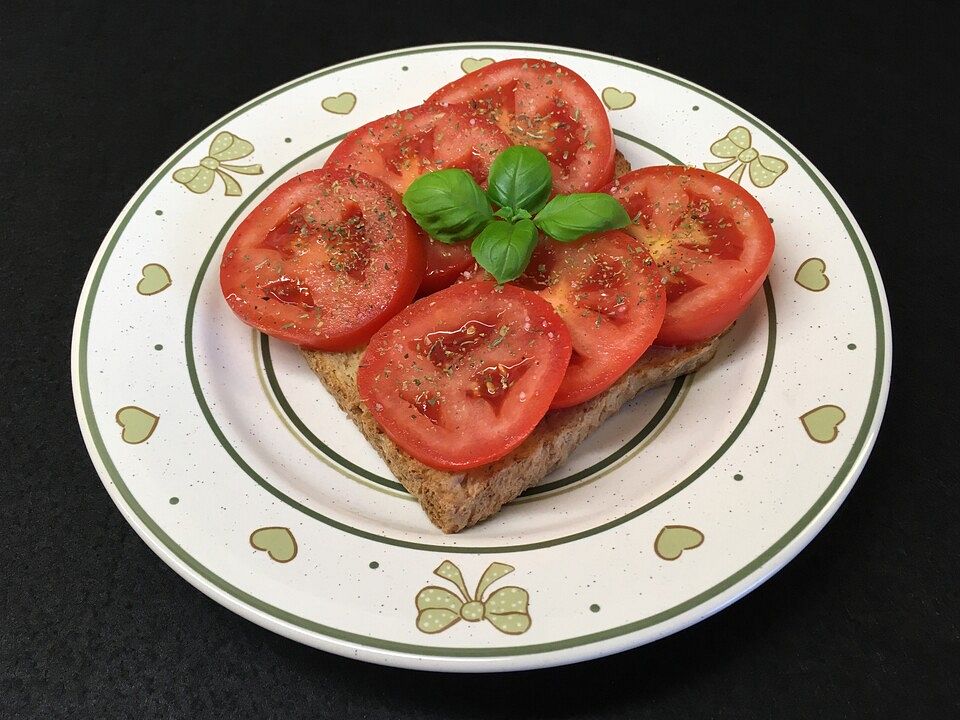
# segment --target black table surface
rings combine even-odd
[[[956,123],[947,111],[957,65],[948,7],[913,2],[899,11],[811,4],[795,14],[734,4],[608,3],[445,3],[429,11],[423,3],[351,2],[258,8],[248,3],[37,5],[0,8],[0,225],[4,320],[0,433],[3,577],[0,586],[0,718],[98,717],[585,718],[960,717],[957,546],[957,254]],[[243,102],[299,75],[352,57],[411,45],[468,40],[519,40],[600,50],[656,66],[714,90],[761,117],[808,155],[846,200],[870,241],[885,281],[894,323],[894,371],[886,417],[873,456],[844,506],[811,545],[763,587],[707,621],[644,648],[570,667],[498,676],[433,675],[367,665],[304,647],[243,620],[191,588],[150,551],[116,511],[84,450],[74,412],[68,368],[72,320],[85,273],[108,227],[143,180],[189,137]]]

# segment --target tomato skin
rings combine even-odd
[[[224,249],[220,272],[221,290],[229,305],[242,321],[274,337],[311,349],[344,350],[364,343],[381,325],[411,302],[424,272],[423,250],[413,220],[406,214],[396,193],[375,178],[343,170],[313,170],[295,177],[277,188],[240,222]]]
[[[667,295],[666,315],[657,340],[660,345],[685,346],[706,340],[726,330],[745,309],[762,285],[771,265],[775,243],[774,231],[767,215],[757,200],[739,184],[709,171],[679,166],[659,166],[639,169],[623,175],[604,190],[620,201],[635,222],[626,231],[644,241],[660,268]]]
[[[493,63],[452,82],[433,93],[426,102],[468,106],[474,112],[492,117],[516,144],[530,145],[542,151],[550,161],[554,179],[553,192],[562,194],[597,191],[613,179],[615,149],[611,126],[603,103],[586,81],[569,68],[541,59],[513,59]]]
[[[641,356],[654,342],[664,317],[666,298],[660,282],[660,273],[641,242],[621,231],[611,231],[586,236],[574,242],[562,243],[547,239],[541,240],[524,275],[516,282],[536,291],[555,307],[570,331],[573,350],[571,360],[564,378],[551,404],[552,408],[571,407],[595,397],[613,385]]]
[[[366,124],[348,134],[334,150],[325,164],[325,168],[345,168],[362,171],[379,179],[402,195],[413,180],[428,171],[447,168],[459,168],[470,172],[478,183],[485,187],[490,165],[497,154],[511,145],[510,139],[495,124],[465,108],[425,104],[394,113]],[[434,240],[418,228],[425,247],[426,269],[419,295],[426,295],[448,286],[474,262],[467,242],[445,244]]]
[[[460,275],[474,267],[475,263],[470,247],[470,242],[443,243],[430,238],[419,228],[422,237],[426,236],[424,248],[426,267],[417,295],[421,297],[432,294],[454,283]]]
[[[550,304],[536,294],[511,285],[498,286],[492,281],[478,280],[457,284],[414,303],[387,323],[371,340],[361,360],[357,382],[362,401],[390,438],[407,453],[428,466],[444,470],[463,471],[493,462],[512,451],[531,433],[547,411],[566,370],[571,350],[569,332]]]

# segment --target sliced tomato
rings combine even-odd
[[[418,292],[419,297],[431,294],[452,284],[465,272],[474,267],[476,263],[471,253],[470,242],[444,243],[433,240],[424,234],[422,229],[418,228],[422,237],[427,238],[424,245],[426,262],[426,270]]]
[[[775,244],[773,228],[766,213],[757,200],[737,183],[709,171],[677,166],[640,168],[621,177],[605,190],[621,202],[635,223],[626,230],[643,242],[660,268],[661,280],[667,292],[667,311],[657,342],[663,345],[686,345],[705,340],[722,332],[736,320],[760,288],[769,270]]]
[[[385,182],[401,195],[417,177],[427,172],[450,167],[463,169],[471,173],[478,183],[485,184],[489,167],[496,155],[511,144],[509,138],[489,120],[465,108],[446,107],[424,104],[377,119],[349,133],[328,158],[326,167],[343,167],[364,172]]]
[[[511,138],[514,144],[529,145],[542,151],[549,159],[554,177],[553,189],[557,193],[594,192],[613,179],[615,149],[611,127],[603,104],[586,81],[568,68],[546,60],[514,59],[491,64],[450,83],[432,94],[427,102],[465,105],[474,112],[492,118]]]
[[[387,323],[372,339],[361,361],[357,382],[361,398],[389,437],[411,456],[432,467],[448,470],[463,470],[493,462],[520,444],[543,418],[564,375],[571,353],[569,332],[550,304],[534,293],[512,286],[498,286],[489,280],[460,283],[416,302]]]
[[[359,170],[380,179],[401,195],[415,179],[426,172],[446,168],[459,168],[470,172],[478,183],[485,186],[490,165],[496,155],[511,144],[510,140],[495,124],[467,109],[421,105],[373,121],[348,134],[332,153],[325,166]],[[420,293],[427,294],[447,286],[473,262],[468,243],[444,244],[431,239],[421,230],[423,240],[426,245],[426,272]]]
[[[415,223],[406,214],[396,193],[381,182],[362,173],[345,170],[314,170],[293,178],[275,190],[242,221],[225,247],[220,270],[221,289],[230,307],[244,322],[274,337],[313,349],[342,350],[364,343],[383,323],[412,301],[424,271],[423,251]]]
[[[524,274],[516,283],[535,291],[554,306],[570,331],[573,349],[569,367],[551,406],[555,408],[567,407],[586,401],[607,389],[628,370],[654,342],[664,317],[665,294],[660,283],[660,273],[641,242],[621,231],[611,231],[584,237],[572,243],[561,243],[548,239],[541,240]]]

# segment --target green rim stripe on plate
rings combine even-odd
[[[424,47],[370,56],[327,68],[305,76],[252,100],[198,134],[148,180],[107,241],[98,264],[92,273],[80,321],[77,348],[77,378],[84,421],[95,449],[117,491],[133,513],[156,538],[185,565],[212,585],[240,602],[289,624],[324,636],[366,647],[436,657],[503,657],[555,651],[615,638],[651,627],[691,610],[722,593],[759,570],[797,537],[831,501],[858,460],[877,413],[886,367],[886,340],[883,308],[878,285],[865,249],[840,203],[806,161],[790,144],[771,128],[740,108],[710,91],[670,74],[636,63],[604,55],[548,46],[513,44],[466,43]],[[137,501],[125,484],[107,451],[94,414],[89,389],[87,357],[91,316],[106,264],[121,235],[147,195],[166,174],[207,136],[249,109],[296,86],[336,71],[375,61],[454,49],[461,50],[501,49],[515,51],[545,51],[554,54],[585,58],[620,66],[660,78],[702,95],[763,130],[793,159],[823,193],[840,219],[856,250],[866,277],[874,315],[876,350],[873,381],[863,421],[849,453],[826,489],[803,516],[778,540],[739,570],[708,589],[673,607],[643,619],[595,633],[544,643],[503,648],[482,648],[427,646],[384,640],[342,630],[300,617],[264,602],[221,578],[198,562],[165,533]]]
[[[260,333],[259,346],[265,376],[272,392],[282,412],[302,436],[321,453],[350,472],[378,485],[394,490],[406,493],[406,489],[398,482],[384,477],[366,469],[352,462],[332,449],[313,433],[291,406],[279,383],[273,364],[268,335]]]
[[[668,426],[681,407],[689,392],[695,378],[696,372],[677,378],[670,391],[676,389],[677,397],[666,409],[665,417],[660,418],[658,424],[650,423],[652,430],[638,444],[616,458],[605,468],[601,471],[592,473],[588,480],[558,488],[551,488],[543,495],[523,495],[511,502],[519,504],[523,504],[540,499],[554,499],[561,495],[586,487],[600,480],[635,458],[659,436]]]
[[[523,498],[529,498],[552,492],[591,478],[618,461],[647,439],[657,429],[663,430],[662,424],[665,418],[672,419],[677,402],[688,376],[682,376],[674,380],[667,395],[654,415],[642,429],[622,446],[601,460],[586,468],[560,479],[530,488],[518,497]]]
[[[776,344],[776,314],[773,295],[768,280],[763,284],[768,316],[768,340],[766,356],[758,386],[745,413],[730,435],[708,459],[690,475],[653,500],[619,517],[583,531],[542,541],[500,546],[472,546],[442,545],[409,541],[369,532],[322,514],[284,493],[256,471],[231,444],[210,409],[200,383],[193,346],[193,325],[199,293],[209,266],[231,227],[253,201],[285,173],[307,158],[341,139],[341,135],[306,151],[283,166],[258,186],[231,214],[215,238],[199,267],[186,308],[185,337],[186,364],[194,394],[203,416],[215,437],[237,466],[266,491],[289,506],[327,525],[356,536],[390,545],[425,551],[455,553],[495,553],[504,554],[557,546],[604,532],[636,518],[672,497],[698,478],[730,448],[745,428],[760,402],[771,372]]]
[[[306,438],[300,434],[281,408],[263,369],[262,356],[260,350],[260,343],[261,333],[250,327],[251,342],[254,370],[267,403],[274,414],[291,435],[309,452],[330,468],[344,477],[364,485],[379,492],[408,501],[415,502],[415,498],[403,489],[396,491],[382,486],[378,483],[371,482],[350,472],[320,451]]]
[[[620,130],[614,128],[613,133],[614,135],[630,141],[660,155],[674,165],[685,165],[683,161],[659,147],[638,137]]]
[[[273,394],[287,419],[307,441],[328,458],[352,473],[372,482],[395,491],[407,493],[403,485],[395,480],[379,475],[356,464],[339,454],[320,439],[297,414],[283,392],[273,365],[269,336],[260,334],[260,353],[263,360],[263,369]],[[629,452],[645,439],[668,413],[671,405],[677,398],[684,381],[679,377],[674,383],[667,397],[650,422],[623,446],[605,458],[585,469],[566,477],[528,489],[520,495],[524,498],[543,494],[566,487],[602,470]],[[682,165],[682,161],[658,146],[625,132],[614,129],[614,134],[654,152],[673,164]],[[229,221],[223,229],[229,228]]]

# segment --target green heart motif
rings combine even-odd
[[[808,259],[801,264],[796,273],[795,278],[795,282],[806,289],[815,292],[819,292],[825,290],[829,285],[830,279],[825,275],[826,265],[822,259],[814,257]]]
[[[321,103],[322,108],[331,113],[345,115],[350,113],[356,104],[357,98],[352,92],[343,92],[336,96],[324,98]]]
[[[161,265],[154,263],[146,264],[142,269],[142,277],[137,284],[136,288],[138,293],[147,296],[158,294],[170,286],[172,282],[168,271]]]
[[[249,541],[252,547],[258,550],[266,551],[271,559],[280,563],[288,563],[296,557],[298,550],[296,541],[291,531],[285,527],[272,526],[257,529],[250,536]]]
[[[610,110],[619,110],[627,108],[633,105],[637,99],[633,92],[623,92],[613,87],[607,87],[602,91],[601,96],[604,103]]]
[[[126,406],[117,411],[115,417],[116,421],[122,428],[121,440],[130,444],[138,444],[146,441],[153,433],[157,425],[159,417],[137,406]]]
[[[805,430],[811,439],[819,443],[831,443],[838,435],[838,425],[844,421],[846,416],[842,408],[834,405],[823,405],[804,414],[800,418]]]
[[[466,58],[461,62],[460,66],[463,72],[467,74],[480,69],[495,62],[492,58],[486,57],[477,59],[473,58]]]
[[[654,545],[655,552],[660,558],[670,561],[678,559],[685,550],[689,550],[699,547],[704,541],[704,534],[695,528],[681,525],[669,525],[662,528],[656,538]]]

